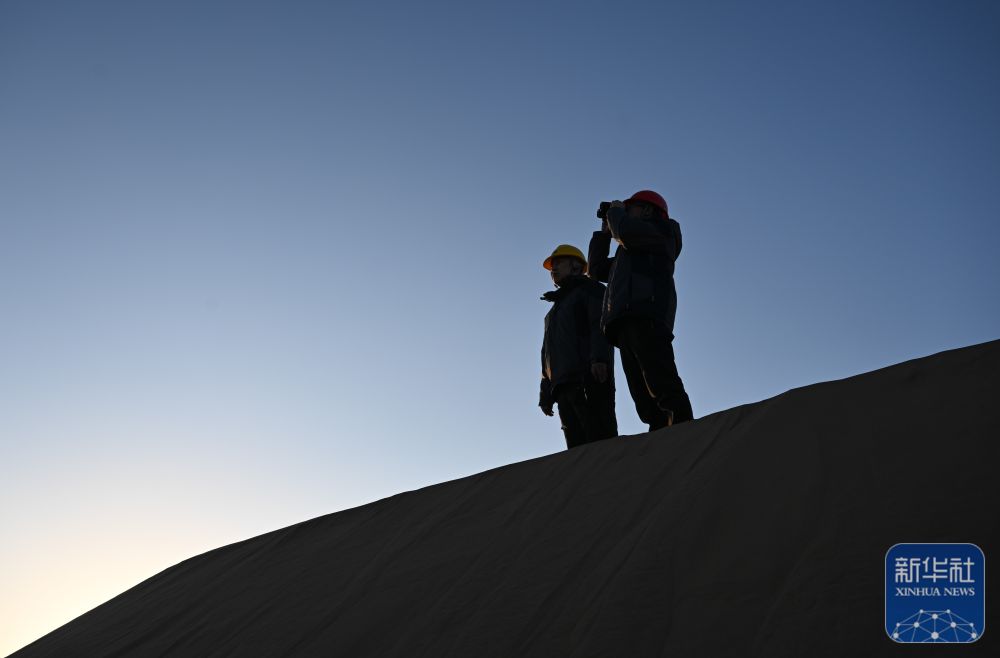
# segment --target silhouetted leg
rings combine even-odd
[[[563,431],[568,449],[587,443],[587,437],[584,422],[586,415],[586,403],[582,386],[563,385],[558,387],[555,395]]]
[[[674,424],[694,419],[690,401],[676,367],[672,343],[673,336],[665,324],[648,321],[635,321],[629,323],[628,332],[634,354],[640,365],[647,390],[660,409],[668,409],[673,412],[673,420]]]
[[[634,402],[638,416],[652,430],[666,425],[668,415],[658,407],[647,386],[642,367],[632,347],[634,340],[633,333],[628,326],[622,326],[619,330],[618,338],[620,345],[620,355],[630,394]]]
[[[588,382],[586,387],[587,409],[588,414],[587,433],[588,441],[601,440],[618,436],[617,421],[615,411],[615,391],[613,379],[601,384],[594,381]]]

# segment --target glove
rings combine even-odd
[[[555,401],[551,394],[547,381],[543,380],[539,398],[539,406],[544,414],[547,416],[554,416],[553,407]]]

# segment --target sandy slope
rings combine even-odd
[[[886,550],[897,542],[974,542],[1000,566],[1000,341],[931,356],[842,381],[814,385],[650,435],[623,438],[494,470],[325,516],[201,555],[162,572],[14,654],[18,656],[286,655],[435,657],[528,656],[827,656],[907,655],[918,648],[892,644],[883,631],[883,562]],[[1000,619],[990,613],[996,586],[987,591],[987,628],[980,642],[962,647],[962,655],[1000,655]]]

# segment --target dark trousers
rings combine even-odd
[[[555,395],[558,411],[567,445],[569,449],[588,443],[618,436],[614,397],[615,391],[612,380],[601,385],[596,382],[589,382],[585,385],[577,384],[565,384],[558,386]]]
[[[690,401],[676,367],[672,345],[673,336],[666,324],[643,318],[621,318],[614,326],[622,363],[630,392],[641,420],[649,425],[651,431],[667,426],[672,411],[673,423],[679,423],[694,419]]]

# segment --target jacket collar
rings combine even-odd
[[[563,282],[557,289],[544,293],[540,299],[550,302],[555,302],[567,295],[573,289],[582,284],[586,283],[588,279],[586,275],[575,275],[565,278]]]

